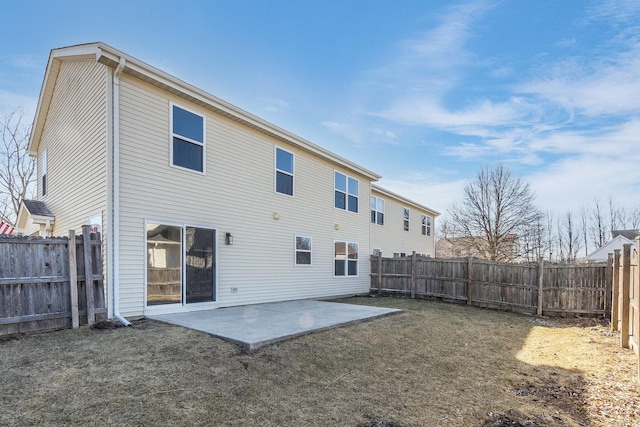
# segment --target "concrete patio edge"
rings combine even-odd
[[[254,351],[284,341],[322,331],[349,326],[403,312],[398,309],[324,301],[306,300],[298,300],[273,303],[269,303],[189,312],[148,316],[148,318],[204,332],[214,336],[241,346],[248,351]]]

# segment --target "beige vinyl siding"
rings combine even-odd
[[[218,305],[223,306],[362,293],[369,290],[369,180],[293,146],[275,140],[226,118],[184,101],[124,75],[121,80],[120,164],[121,182],[120,310],[124,316],[144,315],[145,269],[145,221],[216,228],[218,232]],[[206,117],[206,175],[170,167],[170,134],[169,111],[171,101]],[[334,170],[359,178],[359,214],[334,209]],[[335,240],[359,243],[359,277],[333,277],[333,244]],[[295,154],[294,197],[279,194],[274,191],[275,169],[274,163],[275,145]],[[312,266],[295,266],[295,234],[312,237]],[[232,233],[234,241],[232,246],[223,244],[226,231]],[[231,287],[238,288],[238,293],[231,293]],[[277,211],[279,220],[273,219]]]
[[[54,235],[67,235],[70,228],[80,232],[81,226],[88,223],[89,218],[100,213],[103,219],[103,233],[107,204],[107,67],[92,61],[66,61],[61,64],[46,121],[38,148],[38,161],[40,161],[42,151],[47,149],[47,195],[42,197],[42,175],[41,164],[38,169],[38,198],[46,203],[55,216]]]
[[[435,218],[433,213],[419,208],[402,200],[392,197],[388,194],[379,192],[374,188],[371,195],[381,198],[385,201],[385,208],[384,225],[370,223],[371,237],[370,255],[374,249],[380,249],[384,257],[391,257],[396,253],[405,253],[409,256],[413,251],[435,257],[434,242],[434,234]],[[422,235],[422,228],[421,217],[424,213],[431,218],[431,236]],[[409,231],[404,231],[404,208],[408,208],[410,212],[409,221]],[[368,211],[370,218],[370,207]]]

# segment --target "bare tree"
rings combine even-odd
[[[486,167],[479,171],[474,180],[467,184],[464,189],[464,196],[462,201],[451,206],[448,211],[448,216],[453,233],[457,236],[466,238],[469,245],[473,247],[479,255],[491,260],[511,260],[522,254],[522,248],[518,248],[517,239],[533,226],[541,216],[540,212],[534,203],[534,195],[528,183],[512,176],[508,169],[500,164],[494,169],[490,170]]]
[[[27,197],[31,190],[32,184],[35,178],[35,160],[26,153],[30,132],[29,126],[24,124],[24,112],[20,107],[11,112],[3,115],[0,119],[0,132],[2,139],[0,146],[0,220],[12,223],[15,222],[21,201]]]
[[[638,206],[631,212],[629,216],[630,226],[633,229],[640,229],[640,206]]]
[[[556,239],[554,236],[554,221],[553,214],[548,210],[545,215],[546,225],[546,235],[545,242],[546,248],[548,252],[548,259],[550,262],[554,261],[554,254],[557,258],[559,251],[556,247]]]
[[[626,228],[626,213],[624,207],[616,206],[616,205],[612,197],[610,195],[609,200],[610,228],[609,232],[610,231],[618,230]]]
[[[608,236],[606,228],[606,221],[603,210],[600,204],[599,200],[595,199],[594,206],[591,212],[591,236],[593,240],[594,245],[599,248],[603,246],[607,241]]]
[[[580,209],[580,225],[581,229],[580,229],[582,241],[583,245],[584,243],[585,259],[589,255],[588,246],[589,248],[588,241],[588,215],[586,207],[583,204]]]
[[[546,234],[546,228],[544,224],[544,218],[542,215],[527,229],[520,236],[521,253],[527,262],[533,262],[545,257],[547,251]]]
[[[566,213],[563,221],[558,220],[558,232],[559,244],[561,252],[561,259],[569,263],[576,262],[578,253],[580,249],[580,238],[578,225],[575,220],[572,212],[569,209]]]

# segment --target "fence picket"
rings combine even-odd
[[[73,233],[69,238],[41,238],[6,236],[0,237],[0,335],[64,328],[76,326],[75,318],[79,318],[79,313],[84,311],[93,320],[106,318],[106,304],[104,298],[104,284],[101,268],[102,260],[99,240],[89,240],[89,244],[84,244],[83,239]],[[85,286],[83,279],[94,294],[94,298],[76,297],[74,302],[73,293]],[[85,262],[80,263],[78,259],[84,253],[87,245],[92,255],[82,257]],[[76,244],[80,245],[80,255],[76,250]],[[93,316],[88,312],[93,310]]]
[[[444,259],[424,257],[380,258],[376,256],[372,258],[372,291],[399,292],[415,297],[439,298],[462,301],[470,305],[499,308],[525,313],[567,316],[584,315],[609,315],[606,306],[607,288],[605,282],[607,272],[605,265],[577,265],[527,264],[502,263],[470,258],[458,259]],[[425,285],[413,286],[416,282]]]

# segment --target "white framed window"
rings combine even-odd
[[[431,217],[428,216],[423,214],[422,217],[422,235],[430,236],[431,234]]]
[[[358,276],[359,265],[358,258],[358,245],[357,243],[342,241],[334,241],[334,276]]]
[[[385,204],[384,200],[375,196],[371,196],[371,223],[380,225],[384,225],[384,218]]]
[[[170,155],[171,159],[171,165],[177,167],[202,173],[205,173],[205,117],[171,103],[171,151]]]
[[[46,149],[42,151],[41,156],[41,182],[42,196],[46,196],[47,192],[47,151]]]
[[[294,154],[278,147],[275,147],[275,191],[278,193],[293,196],[294,192]]]
[[[409,225],[410,213],[409,208],[404,208],[403,211],[403,223],[404,231],[409,231]]]
[[[295,265],[312,265],[312,237],[301,236],[295,235]]]
[[[334,174],[334,204],[335,208],[341,209],[356,213],[358,212],[358,204],[359,182],[358,180],[342,173],[335,171]]]

